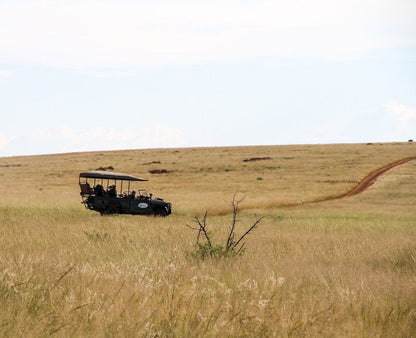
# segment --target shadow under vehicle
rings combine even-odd
[[[148,195],[145,189],[138,189],[137,192],[131,189],[131,182],[144,181],[148,181],[134,176],[115,172],[97,171],[87,171],[79,174],[79,186],[80,184],[82,202],[87,209],[97,211],[102,215],[107,214],[122,214],[145,215],[166,216],[171,214],[171,203],[167,202],[159,198],[152,198],[152,194]]]

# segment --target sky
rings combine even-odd
[[[416,0],[266,0],[169,0],[37,0],[0,0],[0,156],[13,156],[83,151],[173,147],[379,142],[416,140]]]

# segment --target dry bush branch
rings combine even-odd
[[[264,218],[264,216],[260,217],[255,216],[255,220],[245,232],[240,236],[238,240],[235,240],[235,233],[237,222],[239,222],[238,218],[239,204],[243,201],[244,197],[240,199],[236,199],[236,194],[234,194],[231,206],[233,210],[231,224],[229,228],[225,246],[221,245],[222,244],[213,245],[210,235],[210,233],[207,228],[207,217],[208,213],[206,210],[201,221],[197,216],[194,220],[198,227],[193,227],[187,224],[186,226],[192,230],[198,231],[196,242],[197,247],[193,255],[202,258],[209,257],[214,258],[235,256],[243,254],[245,249],[245,242],[242,242],[245,237],[253,231]],[[203,235],[203,240],[201,240],[201,232]]]

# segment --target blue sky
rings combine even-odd
[[[412,0],[290,1],[158,1],[18,1],[0,1],[0,113],[2,117],[0,128],[0,156],[7,156],[81,151],[167,147],[278,144],[405,141],[416,136],[416,2]]]

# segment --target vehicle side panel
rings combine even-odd
[[[136,199],[134,199],[130,200],[130,212],[134,214],[148,214],[152,212],[152,206],[149,200],[148,199],[144,199],[138,198]]]

